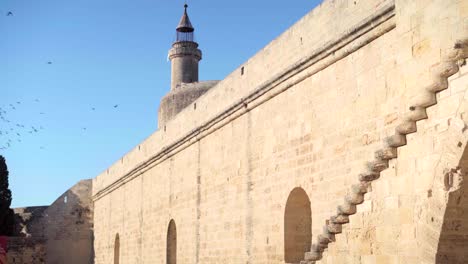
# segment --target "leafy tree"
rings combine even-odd
[[[8,178],[9,174],[5,159],[4,157],[0,155],[0,236],[10,236],[13,234],[14,224],[14,212],[10,207],[12,199],[12,195],[9,189],[9,183]]]

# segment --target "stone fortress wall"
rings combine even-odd
[[[64,193],[53,203],[49,206],[19,208],[15,208],[15,229],[14,236],[8,238],[8,263],[12,264],[16,263],[21,264],[39,264],[43,263],[52,264],[78,264],[93,263],[94,256],[93,245],[93,210],[91,196],[92,180],[82,180]]]
[[[463,0],[326,0],[244,64],[212,88],[93,181],[95,263],[299,263],[398,263],[467,263],[468,227],[467,174],[468,154],[468,68],[464,59],[468,56],[468,2]]]

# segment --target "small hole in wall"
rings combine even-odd
[[[416,108],[414,106],[410,106],[409,109],[410,111],[414,111]]]
[[[244,75],[244,67],[241,67],[241,75]]]
[[[431,217],[431,222],[434,222],[434,217]]]
[[[195,111],[197,106],[196,103],[194,103],[194,109]]]
[[[300,38],[300,40],[301,46],[303,44],[303,40],[301,36]]]
[[[166,132],[166,126],[164,126],[164,132]]]
[[[458,145],[457,145],[459,148],[463,146],[462,142],[458,142]]]
[[[428,196],[428,198],[432,197],[432,190],[430,190],[432,189],[428,190],[427,198]]]
[[[68,197],[66,195],[64,198],[64,203],[67,203],[68,201]]]

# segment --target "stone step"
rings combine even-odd
[[[431,68],[433,79],[432,83],[424,88],[424,92],[412,99],[412,105],[409,110],[402,123],[395,128],[395,134],[385,139],[386,146],[374,153],[375,159],[367,164],[366,170],[359,175],[359,183],[352,185],[350,192],[346,194],[344,204],[338,206],[337,211],[337,215],[331,216],[325,225],[323,233],[317,237],[317,243],[311,246],[311,251],[305,253],[305,260],[300,262],[300,264],[313,264],[322,258],[322,254],[329,244],[335,241],[335,234],[341,233],[343,224],[350,223],[349,215],[355,214],[357,209],[356,205],[362,203],[364,199],[364,194],[367,193],[371,182],[379,178],[382,171],[388,168],[388,161],[397,158],[397,148],[407,144],[406,135],[417,132],[417,121],[427,118],[426,108],[437,104],[436,93],[448,88],[448,77],[456,73],[459,69],[456,61],[468,58],[468,39],[455,43],[455,48],[448,54],[446,61],[440,63]]]

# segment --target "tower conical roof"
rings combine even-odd
[[[187,9],[188,5],[186,3],[184,6],[184,13],[176,29],[179,32],[193,32],[194,30],[187,13]]]

